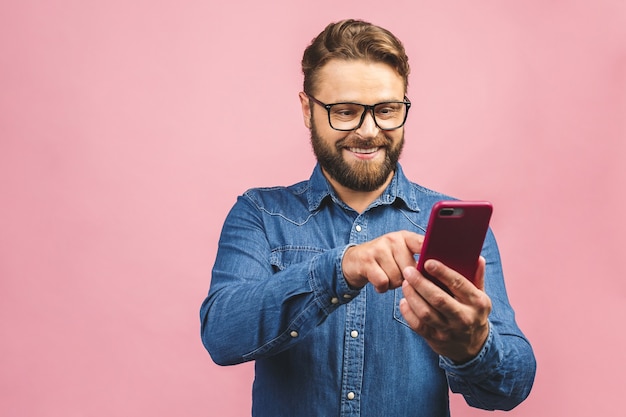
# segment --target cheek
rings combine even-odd
[[[321,142],[327,146],[335,147],[340,146],[344,139],[349,137],[350,132],[343,132],[337,131],[331,128],[327,125],[322,124],[321,127],[319,122],[315,119],[312,124],[312,134]]]
[[[382,132],[385,136],[385,137],[395,145],[397,145],[403,142],[404,134],[403,130],[400,130],[396,131],[386,132]]]

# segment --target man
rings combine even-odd
[[[464,277],[434,260],[426,263],[427,271],[452,289],[452,297],[424,277],[415,268],[415,254],[419,254],[430,210],[434,202],[450,198],[408,181],[398,163],[404,140],[404,124],[411,104],[406,96],[409,68],[403,45],[389,31],[362,21],[348,20],[329,25],[306,50],[302,62],[305,89],[300,95],[303,116],[318,162],[309,180],[287,187],[252,189],[241,195],[225,221],[208,296],[201,307],[202,341],[216,363],[226,365],[256,360],[252,413],[256,416],[449,416],[448,388],[463,395],[471,407],[511,410],[528,396],[534,379],[535,361],[531,347],[517,325],[505,291],[499,254],[493,234],[488,232],[476,277]],[[467,278],[476,278],[476,287]]]

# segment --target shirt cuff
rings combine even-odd
[[[354,289],[349,286],[343,274],[342,267],[342,260],[346,250],[353,245],[348,245],[342,249],[338,248],[327,252],[316,259],[313,264],[310,273],[310,278],[311,286],[314,292],[317,303],[328,315],[341,305],[349,302],[360,294],[360,289]]]

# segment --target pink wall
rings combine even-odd
[[[402,163],[414,180],[462,198],[487,198],[495,203],[493,226],[500,243],[511,298],[521,325],[535,346],[539,368],[534,392],[511,416],[583,416],[620,414],[625,366],[626,271],[623,261],[626,141],[626,3],[618,0],[575,1],[371,2],[225,2],[26,0],[1,4],[0,8],[0,416],[241,416],[249,413],[252,366],[217,368],[199,343],[198,307],[207,290],[221,222],[238,194],[252,186],[286,184],[308,177],[313,161],[297,98],[301,83],[299,62],[303,48],[326,23],[346,17],[363,18],[388,27],[404,40],[413,64],[409,95],[414,104],[407,126],[407,146]],[[452,406],[459,416],[493,415],[467,409],[456,396]]]

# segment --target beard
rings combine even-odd
[[[314,153],[320,166],[336,181],[341,185],[355,191],[369,192],[378,189],[387,181],[391,173],[395,171],[400,156],[404,145],[404,132],[399,142],[394,145],[393,141],[385,135],[381,130],[376,137],[368,140],[359,139],[354,132],[349,132],[346,137],[338,141],[334,145],[329,145],[319,134],[315,126],[315,122],[312,119],[311,128],[311,142]],[[349,147],[364,148],[383,147],[385,152],[385,158],[381,163],[368,160],[356,161],[350,164],[343,158],[342,150]]]

